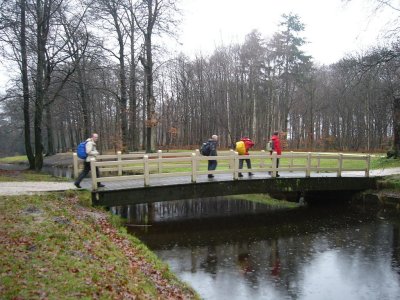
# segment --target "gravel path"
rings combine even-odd
[[[11,195],[34,194],[42,192],[63,191],[77,188],[70,182],[0,182],[0,195]]]

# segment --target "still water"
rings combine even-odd
[[[400,299],[400,234],[398,217],[392,217],[382,212],[353,209],[343,206],[307,207],[291,209],[278,209],[245,201],[210,198],[113,208],[113,211],[128,219],[128,231],[138,237],[167,264],[177,276],[191,285],[203,299],[392,299]]]

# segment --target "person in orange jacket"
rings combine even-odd
[[[272,152],[276,152],[277,155],[281,155],[282,153],[281,144],[279,136],[279,132],[277,131],[275,131],[272,136],[271,138],[272,144],[272,150],[271,155],[272,153]],[[277,158],[276,166],[278,169],[279,165],[279,158]],[[279,177],[278,171],[276,176]]]
[[[242,137],[240,140],[244,142],[245,147],[246,151],[244,155],[249,155],[249,154],[248,150],[254,146],[254,143],[250,138],[246,137]],[[243,169],[243,161],[246,161],[247,167],[249,169],[251,169],[251,161],[248,157],[247,159],[239,159],[239,169]],[[239,177],[243,177],[242,173],[239,173],[238,175]],[[251,176],[254,174],[250,172],[249,171],[248,175]]]

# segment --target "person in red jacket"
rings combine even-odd
[[[246,152],[242,155],[249,155],[249,154],[248,150],[254,146],[254,143],[250,138],[246,137],[242,137],[240,140],[244,142]],[[249,169],[251,169],[251,160],[247,158],[248,159],[239,159],[239,169],[242,169],[243,167],[243,161],[246,161],[247,167]],[[238,175],[239,177],[243,177],[242,173],[239,173]],[[250,172],[249,171],[248,175],[251,176],[254,174]]]
[[[272,151],[277,153],[277,155],[281,155],[282,154],[281,145],[279,137],[279,132],[277,131],[275,131],[272,136],[271,138],[272,144]],[[277,158],[276,168],[277,167],[278,169],[279,165],[279,158]],[[276,177],[277,176],[278,177],[280,176],[277,171]]]

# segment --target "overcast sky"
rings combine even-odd
[[[314,57],[316,62],[327,64],[336,62],[347,54],[356,51],[360,51],[378,43],[377,39],[388,21],[393,18],[395,11],[388,9],[376,15],[372,14],[372,6],[373,0],[353,0],[347,4],[341,0],[180,0],[184,18],[181,28],[181,35],[180,42],[184,43],[179,49],[191,55],[198,53],[209,54],[218,46],[238,42],[243,42],[245,36],[255,28],[265,37],[271,37],[274,32],[278,31],[278,25],[282,20],[282,15],[291,13],[297,14],[305,25],[305,30],[303,35],[309,43],[302,49]]]
[[[183,21],[179,29],[180,35],[179,41],[183,45],[175,44],[174,48],[185,53],[190,56],[201,53],[205,55],[211,54],[217,46],[226,45],[237,42],[242,43],[247,34],[256,29],[266,38],[271,37],[274,32],[278,31],[278,25],[282,18],[282,14],[296,13],[305,25],[305,30],[303,35],[309,43],[302,48],[308,55],[312,55],[316,63],[327,64],[334,63],[349,53],[361,52],[371,46],[378,45],[378,40],[383,30],[391,25],[386,24],[396,16],[394,10],[387,9],[376,14],[372,13],[371,4],[375,0],[353,0],[347,5],[341,0],[179,0],[183,15]],[[9,70],[0,64],[0,93],[4,92]]]

